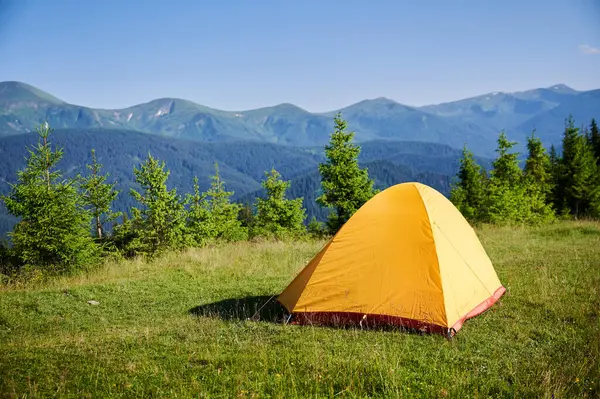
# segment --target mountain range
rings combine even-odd
[[[447,103],[417,107],[407,106],[386,98],[369,99],[331,112],[313,113],[291,104],[281,104],[270,107],[244,111],[222,111],[177,98],[163,98],[122,109],[95,109],[68,103],[23,82],[0,82],[0,137],[29,132],[46,119],[55,129],[118,129],[138,131],[167,137],[180,138],[203,142],[253,141],[303,147],[325,145],[333,128],[333,115],[339,111],[347,121],[350,129],[356,132],[356,141],[393,140],[432,142],[460,148],[465,144],[475,153],[484,156],[493,156],[498,134],[504,129],[510,139],[518,141],[522,149],[526,137],[535,129],[546,145],[559,144],[566,118],[571,114],[577,123],[588,125],[592,118],[600,116],[600,90],[578,91],[561,84],[514,93],[496,92]]]
[[[600,116],[600,90],[579,91],[560,85],[514,93],[496,92],[448,103],[418,107],[410,107],[385,98],[365,100],[341,109],[325,113],[311,113],[291,104],[238,112],[217,110],[182,99],[164,98],[122,109],[96,109],[70,104],[30,85],[19,82],[0,82],[0,194],[7,194],[19,171],[24,167],[27,148],[36,142],[35,127],[46,120],[55,130],[50,141],[64,148],[64,157],[58,166],[67,177],[86,172],[85,164],[90,162],[90,151],[94,148],[99,159],[121,192],[114,205],[115,210],[126,211],[135,205],[129,193],[130,188],[136,188],[133,171],[149,153],[165,162],[170,171],[168,185],[183,194],[191,191],[194,175],[199,178],[201,191],[208,189],[216,161],[228,189],[234,192],[233,200],[249,204],[264,193],[260,184],[265,172],[275,167],[290,184],[289,198],[303,197],[308,219],[314,216],[323,221],[328,212],[315,203],[320,190],[319,163],[325,161],[324,148],[333,129],[333,116],[340,111],[361,147],[360,165],[367,168],[377,187],[382,188],[405,181],[420,181],[447,195],[460,162],[462,145],[466,144],[486,170],[490,167],[499,132],[504,129],[510,139],[519,141],[521,150],[533,128],[547,146],[560,143],[565,119],[572,114],[578,125],[589,124],[592,118]],[[0,202],[0,237],[10,230],[16,221]]]

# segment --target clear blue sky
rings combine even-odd
[[[119,108],[161,97],[180,97],[218,109],[241,110],[290,102],[312,111],[334,110],[366,98],[387,97],[408,105],[420,105],[442,102],[495,91],[515,91],[564,83],[580,90],[600,88],[600,2],[595,0],[294,0],[138,0],[0,0],[0,81],[17,80],[32,84],[70,103],[103,108]]]

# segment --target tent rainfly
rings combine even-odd
[[[295,324],[336,324],[399,325],[428,332],[442,333],[451,337],[461,328],[465,320],[478,315],[492,306],[505,292],[491,262],[473,229],[455,206],[444,196],[433,188],[420,183],[410,182],[393,186],[379,193],[364,204],[306,266],[277,298],[292,316]]]

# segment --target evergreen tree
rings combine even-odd
[[[25,169],[18,172],[18,183],[11,186],[11,194],[2,197],[10,214],[20,219],[10,234],[12,241],[14,254],[22,264],[62,272],[66,272],[92,263],[97,260],[98,250],[89,232],[91,216],[84,208],[82,198],[78,191],[74,180],[65,180],[56,167],[63,155],[63,149],[53,149],[48,139],[52,130],[46,122],[36,129],[40,139],[36,147],[28,149],[29,155]]]
[[[541,192],[545,195],[549,195],[552,187],[551,170],[551,160],[544,147],[539,137],[535,137],[535,130],[527,140],[527,145],[528,155],[525,163],[524,176],[530,180],[534,181],[538,185]],[[556,150],[552,145],[553,158],[556,159]]]
[[[113,227],[110,239],[107,243],[110,247],[109,251],[113,255],[129,257],[133,257],[137,254],[137,250],[133,245],[134,241],[138,236],[139,231],[134,228],[134,220],[128,217],[128,212],[122,212],[122,219],[121,223],[115,223]]]
[[[140,168],[134,168],[135,181],[141,186],[142,192],[131,189],[130,194],[142,205],[142,209],[132,207],[132,223],[136,238],[132,239],[131,248],[134,252],[152,256],[168,249],[179,249],[185,246],[187,242],[185,223],[186,212],[183,204],[175,189],[168,190],[166,184],[170,171],[165,169],[165,163],[154,158],[149,153],[146,161],[141,164]]]
[[[594,154],[594,150],[590,142],[589,138],[580,133],[580,129],[575,127],[572,115],[567,119],[563,139],[563,152],[560,164],[558,183],[558,199],[562,210],[577,218],[584,215],[597,215],[599,210],[598,188],[598,168]]]
[[[187,218],[187,227],[188,235],[195,246],[201,246],[209,239],[211,227],[210,224],[210,217],[206,195],[200,192],[198,177],[194,177],[193,194],[187,194],[186,198],[186,202],[189,206]]]
[[[560,162],[560,158],[554,145],[555,144],[551,144],[548,154],[549,163],[549,167],[551,178],[553,175],[552,171],[554,170],[555,165],[556,165]]]
[[[498,139],[498,146],[496,150],[498,154],[497,158],[492,163],[493,168],[490,174],[489,184],[487,186],[485,216],[486,221],[493,223],[519,223],[528,222],[531,217],[531,210],[528,205],[525,187],[523,183],[523,173],[519,165],[518,158],[519,154],[509,152],[516,143],[508,140],[503,130]]]
[[[552,144],[550,148],[549,155],[549,166],[551,181],[551,190],[550,201],[553,207],[556,212],[561,212],[563,208],[562,205],[563,194],[561,188],[560,182],[561,178],[561,159],[557,153],[555,146]]]
[[[250,231],[253,229],[256,221],[256,217],[254,213],[253,208],[250,204],[246,203],[247,204],[243,204],[238,214],[238,218],[240,221],[242,226]]]
[[[212,179],[211,188],[204,194],[207,198],[206,207],[209,216],[206,222],[208,238],[229,241],[234,241],[243,240],[248,238],[248,230],[242,226],[241,220],[238,217],[241,208],[240,204],[231,202],[230,198],[234,192],[226,191],[224,183],[220,176],[219,172],[218,163],[215,163],[215,174]]]
[[[565,129],[563,134],[562,147],[562,162],[567,165],[571,163],[575,156],[577,149],[577,144],[579,140],[580,135],[579,128],[576,129],[574,119],[570,115],[565,122]]]
[[[92,163],[86,166],[90,172],[89,176],[83,179],[82,185],[84,201],[92,215],[95,225],[96,236],[99,240],[103,238],[104,228],[103,224],[112,221],[117,218],[121,213],[112,213],[111,205],[117,196],[119,192],[114,189],[116,182],[111,184],[105,183],[109,174],[101,174],[102,165],[97,162],[95,152],[92,148],[91,154],[92,158]]]
[[[290,185],[290,182],[281,180],[279,172],[272,168],[271,172],[266,172],[266,179],[261,182],[267,194],[267,198],[258,198],[256,204],[257,214],[255,224],[255,230],[257,235],[274,235],[277,237],[282,237],[288,234],[297,234],[305,232],[304,221],[306,217],[305,212],[302,206],[303,198],[299,198],[291,200],[286,198],[286,192]]]
[[[307,226],[307,232],[310,236],[314,238],[319,239],[323,238],[326,234],[325,227],[322,222],[318,221],[315,216],[313,216]]]
[[[352,143],[354,132],[346,132],[347,124],[338,112],[334,119],[335,129],[331,136],[329,144],[325,146],[325,151],[327,162],[319,165],[319,170],[321,175],[322,195],[317,198],[317,202],[322,206],[333,208],[333,212],[329,216],[327,223],[328,230],[333,234],[367,201],[378,192],[373,188],[373,181],[369,179],[368,170],[359,168],[358,159],[361,148]]]
[[[458,181],[452,188],[450,194],[450,199],[467,220],[474,222],[480,220],[483,211],[485,190],[486,176],[484,170],[477,163],[474,158],[472,153],[464,145],[460,162],[460,167],[457,175]]]
[[[552,220],[554,217],[554,212],[552,208],[552,196],[553,188],[551,170],[551,161],[540,139],[533,132],[527,141],[528,156],[525,164],[524,173],[526,193],[531,211],[531,222],[543,222]]]
[[[565,188],[566,197],[572,213],[576,218],[580,216],[598,216],[600,212],[600,191],[598,175],[598,167],[594,156],[593,149],[585,137],[582,135],[577,139],[573,155],[570,164],[565,165],[566,173],[570,174],[564,178],[570,183]]]
[[[598,165],[600,166],[600,133],[595,119],[592,119],[590,126],[589,133],[589,141],[593,149],[594,155],[596,159]]]

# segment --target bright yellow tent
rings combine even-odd
[[[452,335],[461,328],[464,321],[483,312],[495,303],[505,291],[497,276],[492,264],[474,231],[455,206],[439,192],[423,184],[411,182],[399,184],[380,192],[360,208],[277,298],[293,316],[295,323],[345,323],[358,321],[369,325],[385,323]]]

